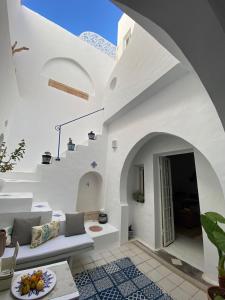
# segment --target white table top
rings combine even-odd
[[[43,300],[67,300],[78,299],[79,297],[79,293],[78,291],[70,270],[68,263],[66,261],[62,261],[64,262],[61,262],[45,266],[44,267],[48,268],[55,272],[57,280],[56,284],[53,290],[48,294],[44,297],[40,298]],[[0,292],[0,299],[3,300],[9,300],[16,299],[11,295],[10,290],[8,290]],[[19,275],[22,271],[19,271],[14,273],[14,278]],[[27,271],[31,271],[33,269],[27,269]]]

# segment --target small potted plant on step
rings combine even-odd
[[[219,258],[218,263],[218,276],[219,286],[213,286],[208,289],[208,298],[214,300],[216,300],[225,299],[225,233],[223,229],[218,225],[221,224],[225,224],[225,218],[221,215],[215,212],[208,212],[206,213],[201,215],[201,222],[204,229],[206,233],[208,238],[213,244],[217,249]]]
[[[68,149],[68,151],[74,151],[75,149],[75,145],[72,140],[73,139],[69,138],[69,141],[67,145]]]
[[[142,192],[138,191],[137,191],[132,194],[133,198],[133,200],[134,200],[139,203],[144,203],[145,202],[144,195]]]
[[[88,133],[88,136],[89,140],[95,140],[96,138],[95,133],[92,131]]]
[[[5,173],[8,171],[12,171],[14,168],[17,162],[21,160],[24,156],[25,152],[25,142],[23,138],[19,143],[17,147],[14,151],[9,154],[8,151],[6,144],[4,141],[0,142],[0,173]],[[1,191],[3,187],[5,182],[4,180],[0,178],[0,191]]]

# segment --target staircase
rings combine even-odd
[[[38,164],[35,173],[23,172],[10,172],[1,176],[5,182],[2,193],[33,193],[33,202],[42,205],[42,203],[53,208],[55,210],[73,212],[76,210],[76,202],[80,178],[85,174],[89,172],[98,172],[103,177],[105,168],[106,150],[106,146],[107,140],[106,136],[101,135],[97,135],[95,140],[88,140],[82,145],[77,145],[75,151],[67,151],[63,153],[59,160],[52,159],[52,163],[48,165]]]

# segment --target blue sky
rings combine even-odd
[[[22,0],[22,4],[52,21],[71,32],[77,35],[85,31],[93,31],[101,35],[108,40],[115,44],[117,43],[117,24],[122,14],[122,11],[118,9],[115,5],[110,2],[110,0]]]

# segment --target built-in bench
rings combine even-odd
[[[17,258],[17,262],[16,269],[19,270],[23,269],[42,265],[62,260],[68,260],[71,267],[73,256],[81,252],[92,250],[94,247],[94,242],[92,238],[86,233],[84,234],[67,237],[64,236],[64,222],[60,222],[60,235],[35,248],[30,248],[30,245],[20,246],[19,252]],[[31,213],[18,213],[5,217],[0,215],[0,219],[1,225],[7,226],[12,225],[15,217],[23,217],[27,218],[39,215],[41,214],[37,212],[33,212]],[[14,248],[6,247],[5,251],[2,258],[13,256]],[[52,221],[48,219],[45,213],[41,220],[41,224],[43,224]]]
[[[25,245],[20,247],[17,259],[16,269],[19,270],[31,267],[33,267],[50,263],[62,260],[68,260],[69,264],[72,265],[72,257],[77,254],[81,252],[92,250],[94,247],[94,243],[92,238],[87,234],[78,235],[69,237],[63,236],[65,235],[60,235],[35,248],[30,248],[30,245]],[[13,256],[14,248],[9,248],[7,247],[2,258]]]

